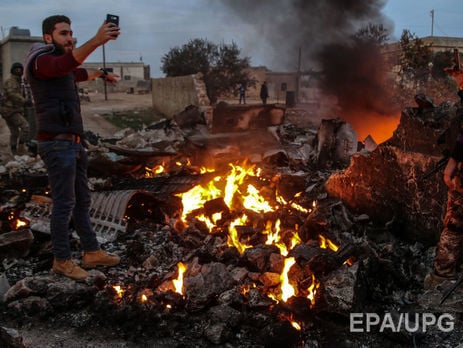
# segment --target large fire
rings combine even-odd
[[[275,280],[277,287],[267,291],[266,295],[277,303],[289,301],[292,297],[300,296],[306,297],[312,306],[315,302],[317,293],[320,283],[313,274],[305,275],[306,279],[294,279],[294,267],[298,266],[295,258],[289,255],[294,248],[302,243],[299,233],[299,226],[285,227],[283,232],[280,216],[289,211],[295,211],[303,216],[311,213],[316,207],[316,201],[312,202],[309,207],[304,207],[299,199],[302,194],[298,193],[291,198],[279,195],[272,180],[262,177],[262,170],[252,165],[240,165],[230,164],[228,173],[213,176],[210,180],[194,187],[186,192],[177,194],[181,198],[183,209],[180,224],[186,228],[191,220],[202,221],[210,233],[215,233],[220,230],[227,234],[227,246],[235,248],[241,255],[253,246],[248,233],[239,233],[246,228],[254,233],[259,233],[266,239],[262,242],[276,247],[282,257],[283,261],[281,272]],[[183,296],[185,292],[184,281],[188,266],[180,261],[177,265],[177,278],[163,284],[164,291],[171,290]],[[318,246],[335,252],[339,248],[336,244],[326,237],[319,235]],[[211,202],[217,203],[216,211],[208,210],[203,207]],[[244,296],[249,289],[251,285],[242,285],[241,290]],[[139,301],[146,302],[148,298],[145,294],[141,294]],[[115,288],[117,295],[122,297],[123,289]],[[256,226],[256,216],[258,221],[264,221],[264,226]],[[300,327],[298,323],[288,318],[294,327]],[[252,287],[259,287],[255,283]]]
[[[236,248],[241,255],[247,249],[253,247],[247,240],[241,238],[237,227],[253,225],[246,213],[239,213],[246,210],[259,214],[274,212],[282,208],[289,208],[308,215],[316,206],[316,202],[312,202],[312,207],[304,207],[297,203],[297,197],[301,196],[299,192],[289,203],[276,192],[274,196],[269,196],[267,191],[266,198],[262,193],[264,189],[259,190],[257,183],[268,186],[269,181],[261,177],[262,171],[254,166],[238,165],[230,164],[230,170],[228,174],[222,176],[218,175],[208,182],[194,187],[185,193],[177,194],[182,199],[183,209],[182,219],[186,225],[192,213],[201,209],[207,201],[222,198],[229,210],[238,215],[228,223],[228,237],[227,242],[228,246]],[[267,236],[265,244],[277,246],[281,255],[285,257],[284,266],[280,278],[280,289],[278,293],[268,294],[273,300],[286,302],[289,298],[298,295],[297,283],[293,285],[288,274],[296,262],[293,257],[288,257],[289,252],[301,243],[297,225],[293,227],[292,238],[283,240],[281,233],[281,223],[280,218],[274,220],[268,219],[261,233]],[[222,217],[221,213],[216,213],[211,216],[200,214],[194,217],[204,222],[211,232],[218,227],[217,223]],[[312,274],[312,280],[308,288],[304,290],[312,304],[315,302],[315,296],[319,283]],[[327,238],[320,236],[320,248],[328,248],[333,251],[337,250],[338,246]]]
[[[372,112],[367,113],[369,114],[345,116],[349,123],[351,123],[357,134],[359,141],[364,141],[370,135],[378,145],[390,138],[400,122],[400,114],[390,115],[383,115]]]

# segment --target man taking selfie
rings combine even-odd
[[[42,24],[42,28],[44,43],[37,43],[32,46],[25,63],[25,78],[30,84],[35,104],[37,131],[38,153],[46,165],[53,203],[50,226],[54,258],[52,268],[54,272],[76,280],[87,279],[88,273],[82,268],[90,268],[98,266],[113,266],[119,264],[120,257],[108,254],[101,249],[92,226],[89,213],[91,198],[87,177],[88,160],[86,151],[82,145],[83,126],[78,89],[75,83],[101,77],[110,82],[117,82],[118,75],[107,72],[103,69],[91,71],[79,67],[93,51],[110,40],[116,40],[121,33],[117,24],[104,22],[93,37],[81,46],[76,48],[69,17],[56,15],[45,19]],[[69,229],[71,221],[79,237],[83,253],[81,267],[71,258],[70,237]]]

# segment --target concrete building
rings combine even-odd
[[[429,36],[425,37],[419,39],[422,40],[423,44],[429,46],[432,52],[436,53],[438,52],[453,51],[453,49],[458,49],[463,55],[463,38],[451,37],[447,37]],[[391,68],[399,64],[399,59],[401,51],[400,42],[393,42],[395,43],[386,44],[382,49],[382,53],[387,63]]]
[[[0,72],[0,87],[3,87],[3,82],[10,77],[10,68],[13,62],[18,62],[23,63],[26,55],[29,51],[31,45],[36,42],[42,42],[43,40],[41,36],[31,36],[29,29],[21,29],[17,27],[11,27],[8,36],[1,41],[0,42],[0,63],[1,67]]]
[[[451,51],[455,48],[459,49],[461,54],[463,51],[463,38],[453,37],[445,37],[431,36],[420,38],[424,43],[426,45],[431,45],[431,49],[434,53],[438,52],[447,51]]]
[[[106,84],[107,91],[112,92],[143,93],[147,93],[151,90],[150,73],[150,66],[146,65],[142,62],[105,62],[105,68],[110,71],[114,72],[120,76],[120,81],[116,85]],[[102,92],[104,89],[104,81],[101,79],[97,79],[92,81],[82,82],[78,85],[82,88],[86,88],[91,91],[95,91]],[[103,67],[102,62],[91,62],[82,64],[82,67],[89,69],[98,69]]]

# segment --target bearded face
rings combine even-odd
[[[59,53],[60,54],[64,54],[66,51],[65,47],[61,44],[55,40],[53,39],[52,38],[52,43],[55,47],[55,52]]]
[[[72,36],[73,33],[69,24],[64,22],[55,24],[52,34],[45,34],[44,39],[47,44],[54,44],[56,48],[57,52],[62,53],[73,50],[74,46],[74,40]]]

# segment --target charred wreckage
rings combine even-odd
[[[423,277],[429,272],[445,209],[446,188],[438,173],[440,160],[454,136],[454,124],[463,111],[451,104],[418,103],[417,107],[404,108],[393,136],[378,146],[371,137],[362,143],[349,123],[337,118],[300,127],[293,121],[305,116],[302,110],[275,105],[255,106],[217,105],[212,125],[205,122],[198,108],[190,107],[172,119],[157,122],[140,131],[124,130],[107,140],[88,132],[89,176],[93,191],[91,217],[103,248],[122,257],[121,264],[107,271],[92,270],[90,279],[80,283],[51,273],[52,257],[48,221],[52,203],[48,195],[47,176],[39,157],[19,156],[0,167],[2,193],[0,212],[0,288],[2,316],[0,346],[26,347],[21,333],[32,322],[66,326],[83,331],[107,328],[135,346],[216,347],[287,347],[422,346],[433,347],[461,345],[462,328],[463,290],[446,283],[434,290],[423,291]],[[75,257],[80,259],[77,236],[73,234]]]

